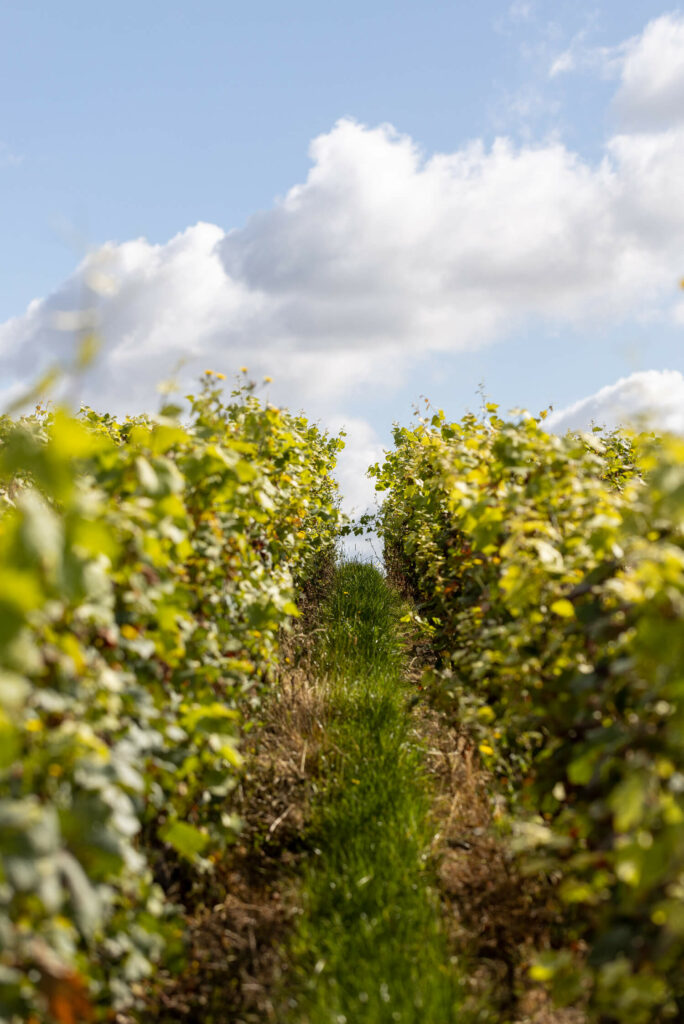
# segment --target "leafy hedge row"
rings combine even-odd
[[[452,424],[440,413],[412,429],[396,428],[394,449],[376,470],[378,490],[388,490],[379,520],[387,557],[411,584],[419,600],[419,612],[443,657],[431,680],[437,698],[471,724],[479,738],[481,755],[511,803],[515,844],[529,873],[543,871],[556,880],[568,914],[557,947],[538,957],[532,977],[550,982],[561,1002],[589,1001],[591,1019],[642,1024],[684,1017],[684,497],[684,441],[675,438],[554,436],[544,430],[543,417],[504,421],[492,404],[481,421],[470,415]]]
[[[208,870],[238,826],[229,801],[240,763],[239,740],[274,670],[279,632],[296,613],[296,592],[333,548],[340,518],[332,471],[342,440],[325,435],[303,418],[258,402],[247,388],[224,402],[217,374],[207,373],[186,425],[178,419],[180,409],[168,406],[160,417],[119,420],[85,409],[77,419],[63,412],[0,420],[0,1019],[10,1022],[110,1019],[117,1010],[134,1007],[153,966],[183,954],[179,914],[152,879],[151,865],[160,850],[191,863],[197,872]]]

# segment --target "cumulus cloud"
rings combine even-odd
[[[328,427],[336,433],[343,429],[347,434],[347,444],[339,457],[337,474],[344,497],[344,509],[350,515],[357,516],[375,507],[376,501],[375,482],[366,476],[369,466],[383,459],[383,446],[374,428],[367,420],[356,417],[334,416],[327,419]]]
[[[651,131],[658,127],[662,128],[684,123],[684,15],[676,13],[662,15],[649,23],[642,34],[626,43],[622,62],[620,87],[615,98],[615,107],[623,121],[631,128]]]
[[[425,155],[411,138],[386,125],[367,127],[345,118],[312,142],[310,174],[272,206],[233,230],[202,222],[157,246],[143,239],[108,244],[89,256],[55,292],[0,326],[2,388],[11,395],[46,363],[62,358],[73,341],[63,327],[93,321],[104,342],[103,355],[83,382],[80,396],[96,405],[126,412],[155,405],[155,384],[183,360],[182,383],[206,367],[229,372],[245,363],[256,378],[268,374],[276,379],[269,396],[333,421],[350,396],[358,400],[364,387],[369,400],[379,380],[391,392],[424,354],[467,351],[499,339],[528,322],[554,327],[600,321],[610,324],[644,315],[682,320],[675,287],[684,246],[684,207],[680,201],[684,171],[684,18],[670,14],[651,22],[640,36],[623,44],[604,59],[620,62],[616,101],[626,128],[607,140],[601,161],[589,162],[557,140],[519,146],[502,137],[489,146],[477,140],[448,153]],[[356,423],[354,474],[376,442]]]
[[[684,434],[684,377],[680,372],[672,370],[649,370],[635,373],[599,390],[595,393],[551,414],[545,423],[556,432],[587,429],[593,424],[609,427],[633,425],[656,430]]]
[[[578,33],[565,51],[554,57],[549,68],[549,77],[553,78],[565,73],[589,70],[619,81],[613,101],[613,108],[623,128],[630,131],[644,131],[650,133],[684,123],[684,13],[674,12],[664,14],[650,21],[641,33],[614,46],[595,47],[588,45],[586,31]]]
[[[618,137],[609,143],[604,161],[593,167],[558,142],[520,148],[501,138],[489,149],[477,142],[451,153],[424,159],[412,140],[385,126],[371,130],[344,120],[312,144],[314,166],[306,183],[293,189],[280,204],[229,235],[220,248],[228,274],[250,291],[269,297],[256,318],[261,336],[278,336],[292,344],[352,348],[463,350],[485,343],[530,315],[577,321],[587,316],[625,314],[672,283],[672,267],[682,241],[681,224],[650,224],[651,210],[679,194],[673,177],[684,170],[681,152],[671,139],[650,139],[643,145]],[[665,156],[658,175],[669,191],[656,194],[649,172]],[[638,220],[644,221],[643,231],[633,231]]]
[[[337,433],[343,429],[346,433],[346,447],[339,455],[336,475],[340,486],[343,510],[354,520],[364,513],[376,511],[379,505],[378,494],[375,490],[375,480],[367,476],[368,467],[383,459],[384,447],[374,428],[367,420],[356,417],[332,416],[327,421],[328,428]],[[376,533],[347,537],[342,548],[347,557],[367,561],[380,560],[382,544]]]
[[[74,343],[68,328],[97,325],[107,344],[104,358],[114,391],[122,391],[126,378],[133,387],[142,380],[149,386],[150,362],[172,362],[179,351],[190,352],[194,344],[208,336],[224,317],[239,311],[240,303],[232,302],[220,261],[215,254],[216,242],[224,235],[220,229],[209,225],[197,225],[162,246],[151,245],[142,239],[118,245],[108,244],[84,260],[71,276],[48,298],[32,301],[25,313],[0,325],[0,354],[5,375],[26,377],[39,360],[65,360]],[[139,368],[134,378],[129,378],[131,364]],[[117,367],[127,372],[118,380]]]
[[[106,346],[94,383],[100,397],[140,403],[155,381],[183,356],[193,369],[208,361],[220,369],[244,363],[280,378],[284,387],[314,380],[323,400],[351,391],[381,367],[399,379],[418,352],[467,350],[491,341],[532,316],[565,323],[591,318],[619,319],[667,298],[684,242],[684,209],[678,199],[684,172],[684,132],[617,136],[608,142],[603,162],[593,167],[560,143],[518,147],[501,138],[488,148],[479,142],[425,159],[411,139],[386,125],[371,129],[345,119],[312,143],[310,175],[271,209],[252,218],[244,227],[227,232],[215,225],[198,224],[160,246],[142,240],[108,245],[86,260],[54,294],[32,303],[24,314],[0,326],[0,354],[9,383],[32,372],[38,363],[63,351],[68,339],[57,328],[64,313],[89,306],[87,284],[98,284],[97,318]]]

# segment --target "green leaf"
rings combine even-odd
[[[597,760],[600,755],[600,751],[595,747],[583,753],[569,764],[567,772],[570,782],[576,785],[587,785],[593,776]]]
[[[179,820],[171,820],[159,829],[159,835],[162,840],[171,846],[182,856],[189,860],[194,861],[206,849],[210,842],[210,837],[197,828]]]
[[[153,495],[159,491],[160,486],[158,477],[154,469],[148,460],[142,456],[138,456],[135,463],[138,479],[144,491]]]
[[[647,796],[647,779],[643,774],[636,772],[627,776],[613,791],[610,797],[609,804],[614,813],[614,825],[618,832],[627,832],[641,823],[645,812]]]
[[[44,601],[44,595],[35,571],[21,570],[9,566],[0,568],[0,605],[24,613],[40,606]]]

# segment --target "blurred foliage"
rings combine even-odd
[[[117,419],[84,408],[78,417],[42,409],[17,420],[0,417],[0,1019],[13,1022],[111,1019],[116,1010],[134,1011],[144,980],[160,963],[170,964],[183,953],[181,917],[152,879],[156,858],[180,858],[195,872],[207,872],[239,828],[230,801],[240,763],[240,736],[258,710],[260,693],[274,678],[279,633],[297,613],[297,591],[333,549],[341,523],[332,469],[343,440],[328,436],[304,418],[259,402],[247,385],[224,400],[219,375],[208,370],[185,423],[179,407],[167,405],[159,416]]]
[[[394,433],[395,447],[374,470],[378,490],[388,491],[378,520],[389,566],[402,575],[417,597],[417,618],[441,655],[426,681],[438,703],[471,727],[498,792],[507,795],[510,814],[502,821],[527,873],[544,872],[556,885],[567,910],[556,948],[542,952],[531,976],[551,985],[559,1002],[588,1001],[592,1020],[643,1024],[684,1018],[684,475],[684,440],[674,437],[630,436],[618,433],[557,436],[544,430],[544,415],[505,420],[490,403],[483,414],[448,423],[442,412]]]

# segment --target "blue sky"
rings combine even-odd
[[[632,381],[584,408],[609,417],[619,396],[637,411],[646,399],[673,410],[684,397],[684,380],[638,374],[682,370],[683,313],[677,282],[684,272],[682,103],[684,99],[684,20],[680,9],[643,1],[585,3],[556,0],[311,3],[121,0],[115,4],[3,0],[0,22],[0,387],[11,395],[66,343],[54,330],[54,313],[83,306],[84,255],[112,242],[98,268],[122,282],[118,298],[96,288],[98,316],[108,353],[83,397],[111,407],[150,403],[155,381],[185,354],[189,373],[206,364],[228,372],[245,363],[275,377],[273,399],[304,406],[334,425],[348,421],[352,431],[348,481],[387,438],[392,419],[406,419],[421,393],[456,416],[475,404],[478,382],[502,405],[565,409],[626,377]]]
[[[423,2],[352,0],[343,4],[215,0],[143,0],[109,3],[6,0],[0,6],[0,56],[4,85],[0,93],[0,205],[4,243],[0,248],[0,319],[8,318],[55,285],[73,268],[75,233],[91,244],[143,236],[158,243],[200,219],[234,228],[306,175],[308,142],[347,114],[370,126],[387,121],[416,140],[427,152],[450,151],[468,139],[529,130],[539,137],[559,124],[573,147],[591,155],[606,131],[606,85],[599,81],[553,83],[553,101],[561,105],[557,118],[548,110],[522,117],[509,107],[515,98],[548,89],[548,54],[563,50],[577,33],[586,30],[594,45],[610,45],[639,32],[658,8],[644,0],[591,4],[554,0],[531,5],[528,17],[505,2]]]

